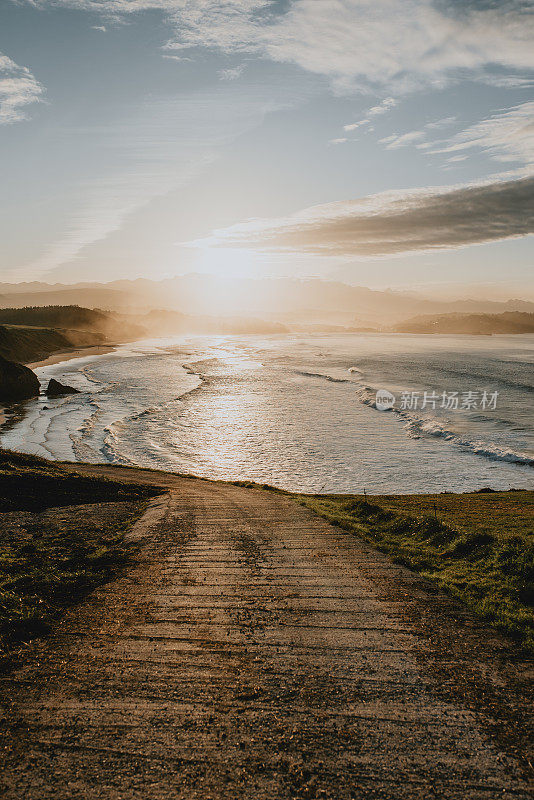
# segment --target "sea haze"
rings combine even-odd
[[[43,396],[27,404],[23,417],[9,421],[2,431],[1,446],[58,459],[146,466],[224,480],[252,480],[298,491],[329,492],[398,492],[466,491],[488,486],[497,489],[532,487],[534,458],[534,336],[479,337],[352,334],[329,335],[187,337],[126,344],[110,354],[74,360],[36,370],[43,384],[53,376],[80,389],[82,394],[51,400]],[[478,406],[482,392],[498,392],[496,409],[457,410],[399,408],[402,391],[429,392],[478,392]],[[398,399],[393,410],[381,412],[373,404],[378,388],[390,390]]]

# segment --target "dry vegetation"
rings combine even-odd
[[[147,501],[158,490],[118,482],[69,474],[58,465],[31,457],[2,451],[0,455],[0,639],[0,666],[7,666],[15,653],[33,638],[47,632],[63,610],[81,599],[92,589],[115,576],[134,555],[134,548],[124,540],[124,534],[145,509]]]

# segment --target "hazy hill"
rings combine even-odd
[[[63,332],[84,331],[100,334],[103,340],[113,340],[120,341],[133,340],[145,336],[145,330],[131,319],[99,310],[84,308],[74,305],[68,306],[38,306],[0,309],[0,324],[52,328]]]
[[[266,317],[282,324],[291,324],[293,313],[299,322],[326,322],[330,325],[391,325],[415,315],[453,313],[502,313],[508,311],[534,312],[534,303],[517,300],[502,302],[465,298],[454,302],[433,300],[414,293],[391,291],[376,291],[363,287],[350,286],[339,282],[315,279],[267,278],[262,279],[248,278],[221,279],[206,274],[190,274],[160,281],[145,279],[115,281],[105,284],[52,285],[38,282],[23,284],[0,284],[0,307],[36,305],[77,305],[140,314],[156,309],[179,311],[186,315],[218,317]]]
[[[112,342],[135,340],[146,335],[145,329],[138,325],[134,321],[100,311],[72,306],[25,307],[0,310],[0,355],[9,360],[27,363],[41,360],[56,352],[66,351],[74,348],[100,345]]]
[[[402,332],[426,334],[511,334],[534,333],[534,313],[506,312],[498,315],[482,314],[450,314],[435,316],[420,316],[407,320],[393,328],[393,332]]]
[[[42,284],[40,289],[28,291],[24,290],[8,291],[0,285],[0,308],[42,305],[80,305],[91,308],[100,308],[119,309],[124,307],[125,297],[121,292],[103,287],[99,288],[76,288],[66,287],[58,289],[52,289],[48,284]]]

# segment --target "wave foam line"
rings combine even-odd
[[[351,383],[352,381],[348,379],[335,378],[329,375],[324,374],[305,371],[295,370],[294,373],[305,377],[313,377],[322,379],[330,382],[337,383]]]
[[[437,420],[433,418],[426,420],[407,414],[401,410],[397,410],[398,414],[406,419],[406,427],[409,433],[415,438],[421,435],[444,439],[468,450],[473,453],[495,461],[500,461],[534,467],[534,458],[525,453],[518,452],[501,447],[492,442],[486,442],[459,435],[445,427]]]
[[[474,454],[493,460],[516,464],[525,466],[534,467],[534,458],[528,454],[501,447],[492,442],[485,442],[460,435],[443,426],[441,422],[435,418],[425,419],[414,415],[402,409],[393,408],[389,410],[405,420],[406,429],[411,438],[418,438],[424,436],[439,438],[470,451]],[[376,390],[368,386],[362,386],[356,391],[361,403],[376,409]]]

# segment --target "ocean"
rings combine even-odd
[[[355,333],[269,336],[185,336],[126,344],[105,355],[78,358],[35,370],[44,385],[52,376],[81,390],[80,394],[50,400],[43,395],[28,403],[0,429],[1,446],[54,459],[144,466],[222,480],[249,480],[297,491],[393,493],[467,491],[488,487],[499,489],[534,487],[534,336],[428,336]],[[375,408],[378,389],[395,397],[392,407],[382,411]]]

